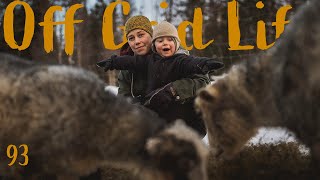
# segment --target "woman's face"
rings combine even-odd
[[[150,34],[143,30],[139,29],[135,29],[129,33],[127,37],[129,45],[136,56],[137,55],[143,55],[147,54],[150,50],[151,48],[152,38],[150,35]]]
[[[176,51],[175,42],[173,37],[166,36],[164,37],[160,37],[155,40],[155,48],[158,54],[159,54],[163,57],[168,57],[172,56],[175,52]]]

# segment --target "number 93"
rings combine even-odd
[[[18,150],[17,146],[10,144],[7,148],[7,157],[8,157],[13,160],[7,165],[11,166],[15,163],[18,156]],[[19,162],[19,165],[24,166],[28,165],[29,158],[27,154],[28,152],[28,146],[25,144],[23,144],[19,146],[19,150],[21,148],[23,151],[20,155],[24,157],[24,161],[23,163]]]

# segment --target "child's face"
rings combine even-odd
[[[155,48],[157,52],[158,53],[163,57],[169,57],[173,55],[175,53],[176,49],[174,39],[173,37],[166,36],[164,37],[160,37],[155,40]]]

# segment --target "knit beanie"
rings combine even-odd
[[[163,21],[154,27],[153,34],[153,39],[152,41],[154,45],[155,40],[158,38],[166,36],[173,37],[175,38],[176,50],[177,51],[179,49],[180,45],[180,39],[178,35],[178,32],[174,25],[166,21]]]
[[[149,36],[152,36],[153,30],[152,31],[152,26],[150,21],[147,17],[140,15],[136,15],[138,16],[134,16],[130,18],[129,18],[125,24],[125,29],[126,37],[132,31],[136,29],[141,29],[145,31],[151,35]]]

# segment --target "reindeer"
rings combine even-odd
[[[295,133],[297,138],[311,149],[311,153],[315,161],[320,162],[320,46],[320,1],[314,0],[305,4],[296,14],[275,46],[266,52],[254,58],[243,62],[233,67],[226,76],[209,85],[204,89],[199,91],[196,100],[196,105],[198,109],[202,113],[206,126],[208,132],[209,142],[212,152],[218,157],[229,159],[236,155],[250,138],[256,134],[258,128],[263,126],[276,127],[283,127]]]
[[[22,60],[17,57],[1,53],[0,59],[0,159],[1,176],[16,179],[35,179],[45,176],[53,176],[59,179],[72,180],[96,171],[100,167],[106,165],[131,170],[138,173],[142,179],[188,179],[193,180],[200,179],[204,180],[207,178],[205,168],[208,151],[198,134],[179,121],[172,125],[168,125],[154,113],[142,107],[132,104],[125,98],[116,96],[109,92],[105,91],[105,83],[94,74],[81,68],[59,65],[41,65]],[[19,150],[20,155],[13,166],[8,166],[11,160],[7,158],[6,150],[11,144],[16,146],[23,145]],[[26,166],[21,166],[17,162],[27,164]]]

